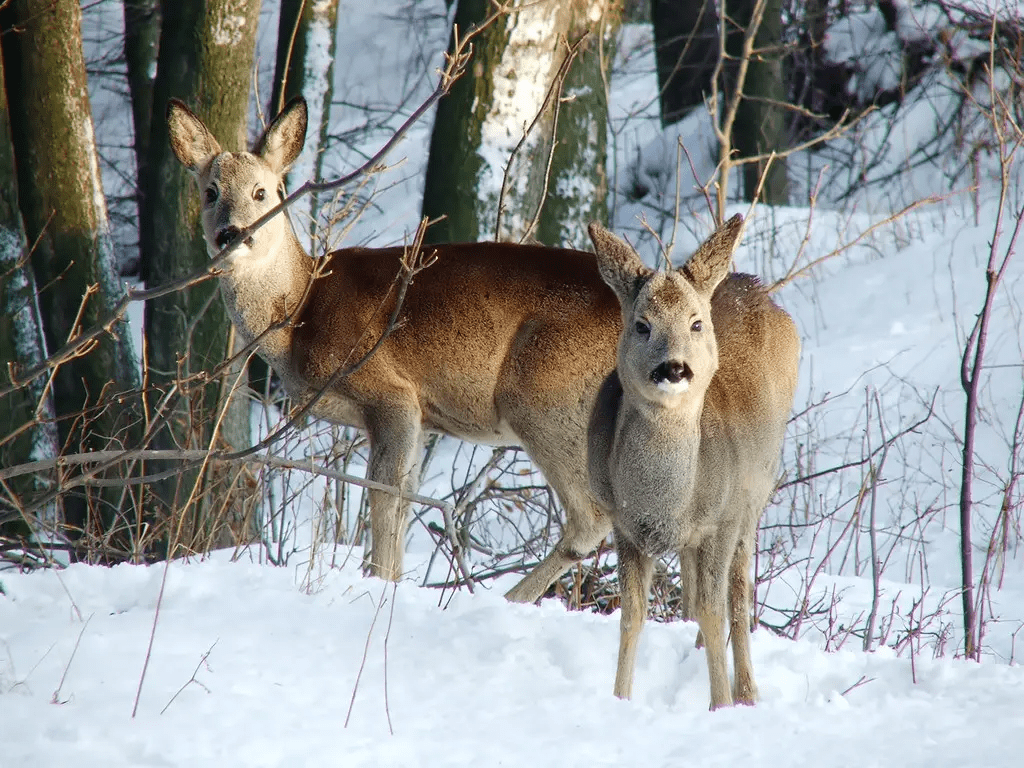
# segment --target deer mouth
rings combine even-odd
[[[667,392],[676,393],[684,391],[688,388],[694,376],[692,368],[686,362],[670,361],[659,364],[652,372],[650,376],[651,380],[658,388]]]
[[[215,244],[218,250],[222,250],[238,238],[241,232],[237,227],[229,226],[219,231],[215,238]],[[244,243],[250,249],[254,247],[254,238],[251,236],[245,238]]]

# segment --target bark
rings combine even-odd
[[[767,152],[784,150],[787,145],[785,111],[780,105],[786,101],[786,89],[782,66],[782,47],[781,0],[765,0],[766,6],[754,39],[754,52],[751,56],[733,129],[732,142],[739,158],[753,157]],[[757,0],[730,0],[726,4],[728,23],[734,25],[729,31],[726,42],[727,52],[736,60],[742,56],[743,32],[750,24]],[[785,160],[776,157],[767,173],[761,196],[763,202],[773,205],[788,205],[788,186]],[[743,165],[744,195],[747,200],[752,200],[765,167],[764,161]],[[728,98],[733,98],[735,85],[727,93]]]
[[[606,219],[605,143],[606,107],[602,67],[609,67],[610,45],[619,22],[617,5],[606,0],[530,3],[500,18],[474,41],[474,59],[466,75],[455,84],[449,95],[440,101],[432,136],[426,176],[423,212],[430,218],[446,217],[427,233],[432,242],[489,239],[517,240],[529,236],[554,245],[585,245],[584,225],[591,218]],[[459,0],[455,21],[462,35],[484,18],[491,6],[486,0]],[[565,79],[561,100],[551,90],[569,48],[587,29],[591,32]],[[503,178],[510,156],[512,162],[504,192]],[[495,232],[501,203],[501,231]]]
[[[199,220],[199,198],[192,181],[170,150],[165,112],[168,99],[173,96],[187,101],[229,152],[246,149],[246,126],[259,7],[259,0],[209,0],[164,4],[150,138],[150,162],[142,195],[140,243],[144,278],[151,287],[204,266],[209,259]],[[214,369],[231,354],[231,326],[215,281],[210,280],[146,304],[146,322],[151,401],[154,405],[175,383]],[[183,384],[188,396],[178,397],[169,425],[155,437],[154,447],[206,448],[210,445],[215,421],[236,378],[236,369],[204,386],[198,383]],[[191,513],[190,502],[200,499],[192,527],[182,535],[198,548],[216,510],[229,509],[228,517],[239,523],[242,511],[222,487],[211,492],[210,477],[199,484],[202,494],[193,494],[196,475],[185,475],[151,486],[159,508],[174,516]],[[250,443],[248,399],[235,392],[218,431],[214,446],[243,447]]]
[[[28,248],[18,200],[14,155],[10,131],[8,106],[3,81],[3,64],[0,56],[0,388],[13,382],[10,373],[40,364],[47,357],[34,276],[28,258]],[[20,390],[0,398],[0,466],[8,467],[40,459],[57,457],[59,446],[53,404],[44,378],[39,378]],[[6,485],[4,497],[0,499],[0,513],[6,508],[23,508],[25,496],[44,491],[40,478],[16,478]],[[24,520],[16,525],[0,526],[7,533],[30,533],[38,531],[39,526]],[[39,521],[48,526],[57,523],[56,519]]]
[[[705,94],[710,93],[719,53],[718,18],[715,0],[651,0],[651,17],[654,34],[662,127],[667,126],[679,121],[692,107],[703,105]]]
[[[123,295],[113,258],[106,207],[98,165],[81,42],[81,13],[76,0],[14,0],[0,11],[6,88],[10,106],[12,142],[16,158],[19,200],[28,242],[36,244],[32,257],[47,347],[55,350],[81,329],[108,322],[115,302]],[[78,450],[107,449],[116,444],[137,444],[139,412],[130,396],[114,397],[138,388],[139,375],[127,324],[118,321],[90,352],[61,365],[53,381],[53,394],[62,444]],[[78,527],[99,523],[105,528],[125,510],[119,490],[96,496],[63,499],[68,525]],[[90,507],[98,499],[103,505]]]

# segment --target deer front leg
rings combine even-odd
[[[758,694],[752,666],[750,643],[751,621],[751,597],[752,591],[749,571],[754,541],[753,534],[741,536],[730,566],[728,592],[730,612],[730,635],[734,661],[734,675],[733,696],[736,703],[752,705],[756,702]]]
[[[691,548],[685,548],[679,551],[680,569],[680,577],[683,594],[683,620],[695,621],[697,617],[697,570],[696,551]],[[698,630],[695,645],[697,649],[704,648],[702,633]]]
[[[413,403],[402,405],[389,404],[368,414],[366,419],[370,445],[369,479],[396,487],[407,493],[414,492],[418,484],[418,470],[422,449],[422,432],[420,409]],[[389,492],[370,490],[370,507],[372,542],[369,569],[372,574],[390,581],[397,581],[401,578],[404,550],[404,539],[409,502]]]
[[[621,599],[620,640],[614,695],[627,700],[631,697],[637,647],[640,633],[647,615],[647,601],[653,568],[653,558],[646,556],[632,545],[624,536],[616,535],[616,542]]]
[[[721,530],[717,535],[705,541],[697,549],[697,619],[706,648],[706,658],[708,667],[711,697],[710,708],[714,710],[733,703],[729,682],[725,645],[725,619],[727,579],[736,539]]]

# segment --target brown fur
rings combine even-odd
[[[555,549],[507,595],[514,601],[535,601],[569,565],[592,550],[612,529],[589,487],[586,469],[586,423],[599,386],[613,367],[621,320],[618,301],[601,279],[593,254],[529,245],[483,243],[436,246],[437,262],[414,277],[402,307],[399,326],[359,371],[337,382],[315,406],[316,416],[366,429],[371,444],[370,478],[412,492],[425,431],[443,432],[466,439],[498,445],[521,445],[545,474],[566,509],[565,527]],[[392,286],[400,267],[401,249],[343,249],[330,254],[314,280],[314,261],[302,250],[285,216],[277,216],[228,257],[220,283],[227,307],[242,336],[250,341],[297,309],[289,324],[262,337],[258,349],[278,373],[290,395],[300,403],[317,391],[337,369],[357,359],[377,341],[395,302]],[[278,203],[280,182],[301,148],[305,130],[305,105],[298,99],[287,106],[257,143],[255,153],[225,153],[198,118],[179,102],[171,102],[168,113],[173,150],[197,180],[203,200],[203,228],[211,254],[218,252],[217,240],[230,226],[242,230]],[[408,503],[382,492],[371,492],[372,572],[387,579],[400,579]]]
[[[597,225],[590,226],[602,275],[620,299],[623,330],[618,346],[617,366],[600,390],[589,425],[588,464],[592,487],[615,527],[622,595],[621,635],[615,694],[630,697],[637,644],[646,613],[653,557],[678,549],[687,610],[697,618],[707,649],[712,709],[737,702],[752,704],[757,699],[749,648],[750,612],[750,567],[759,516],[774,486],[778,459],[796,385],[800,343],[791,318],[772,302],[755,277],[727,273],[731,254],[740,236],[742,220],[736,216],[708,239],[681,270],[657,273],[646,268],[629,246]],[[730,693],[724,647],[727,605],[736,679]]]

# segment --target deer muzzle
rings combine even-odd
[[[658,388],[662,389],[679,391],[684,390],[688,387],[694,376],[693,370],[686,362],[666,361],[655,367],[650,376],[651,380]]]
[[[240,234],[241,230],[232,225],[224,228],[217,232],[215,239],[215,244],[218,250],[222,250],[236,239]],[[252,236],[246,238],[244,242],[247,247],[251,248],[255,245]]]

